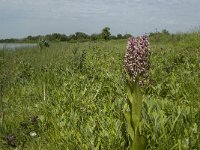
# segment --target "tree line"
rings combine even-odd
[[[122,39],[126,39],[132,36],[131,34],[123,34],[125,35],[119,34],[115,35],[111,35],[109,26],[102,29],[101,33],[96,33],[89,35],[83,32],[77,32],[73,34],[68,35],[64,34],[56,33],[51,34],[43,35],[32,36],[30,35],[24,38],[20,39],[13,38],[5,39],[0,39],[0,43],[6,43],[23,42],[37,42],[41,40],[42,39],[44,39],[48,41],[60,41],[77,42],[75,41],[83,42],[88,41],[105,40],[109,40]]]

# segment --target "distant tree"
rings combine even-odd
[[[52,33],[54,34],[49,34],[45,35],[45,39],[47,39],[49,41],[60,41],[61,39],[61,34],[59,33]]]
[[[109,40],[111,35],[110,30],[110,28],[108,27],[106,27],[102,29],[101,35],[104,40]]]
[[[45,38],[49,41],[68,41],[69,39],[65,34],[55,33],[51,34],[49,34],[45,35]]]
[[[149,35],[149,37],[152,37],[156,34],[154,32],[150,32]]]
[[[53,33],[52,35],[52,39],[55,41],[60,41],[61,37],[61,34],[57,33]]]
[[[92,41],[96,41],[98,39],[99,35],[94,33],[95,34],[91,34],[90,38]]]
[[[10,43],[19,42],[21,40],[17,39],[11,38],[9,39],[2,39],[1,42]]]
[[[123,38],[122,34],[117,34],[117,39],[122,39]]]
[[[27,40],[31,41],[32,39],[33,41],[33,38],[30,34],[27,38]]]
[[[160,32],[163,34],[169,35],[170,34],[168,30],[164,29]]]
[[[127,39],[131,37],[132,37],[132,35],[127,33],[123,36],[123,38]]]
[[[69,39],[70,41],[77,40],[77,38],[75,34],[71,34],[70,36],[69,34]]]
[[[110,39],[115,40],[118,38],[114,35],[112,35],[111,34]]]
[[[54,40],[51,34],[47,34],[46,36],[45,34],[45,39],[49,39],[47,40],[52,41]],[[41,37],[38,39],[41,40]]]
[[[89,36],[85,33],[81,32],[77,32],[75,33],[76,39],[80,40],[87,39],[88,39]]]
[[[68,41],[69,39],[67,35],[63,34],[61,34],[60,41]]]

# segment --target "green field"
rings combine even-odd
[[[126,102],[126,94],[124,88],[124,80],[123,61],[126,48],[127,40],[112,40],[110,41],[104,41],[77,43],[60,42],[56,43],[51,43],[49,48],[42,48],[37,47],[28,49],[8,50],[0,50],[0,116],[0,149],[54,150],[59,149],[79,150],[90,149],[121,150],[128,149],[129,141],[129,137],[127,133],[126,123],[122,111],[123,107]],[[141,134],[145,136],[148,142],[147,147],[148,150],[196,150],[200,149],[200,33],[189,33],[187,34],[165,35],[157,37],[151,37],[150,42],[151,56],[150,61],[149,84],[142,89],[143,97],[143,104]]]

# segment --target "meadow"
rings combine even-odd
[[[124,73],[123,64],[127,41],[128,40],[117,40],[75,43],[64,42],[50,43],[50,47],[46,48],[32,47],[34,48],[21,48],[14,51],[8,50],[0,50],[0,145],[0,149],[50,150],[61,149],[78,150],[91,149],[96,150],[100,149],[113,150],[118,150],[129,149],[129,137],[127,133],[127,128],[124,116],[122,110],[127,98],[124,88]],[[200,149],[200,40],[200,33],[188,33],[186,34],[162,35],[150,37],[150,43],[151,55],[150,60],[149,83],[142,90],[143,100],[141,133],[147,140],[147,150],[196,150]]]

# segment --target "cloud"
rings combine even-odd
[[[200,17],[200,0],[173,0],[169,1],[163,0],[95,0],[0,0],[0,18],[1,22],[0,27],[0,36],[5,37],[17,36],[21,37],[30,34],[42,34],[56,32],[66,33],[69,34],[77,31],[81,31],[89,33],[98,32],[105,26],[111,26],[111,31],[115,34],[128,32],[134,34],[139,34],[143,32],[149,32],[158,28],[165,28],[174,32],[180,30],[186,31],[188,29],[192,26],[198,26],[200,23],[199,17]]]

